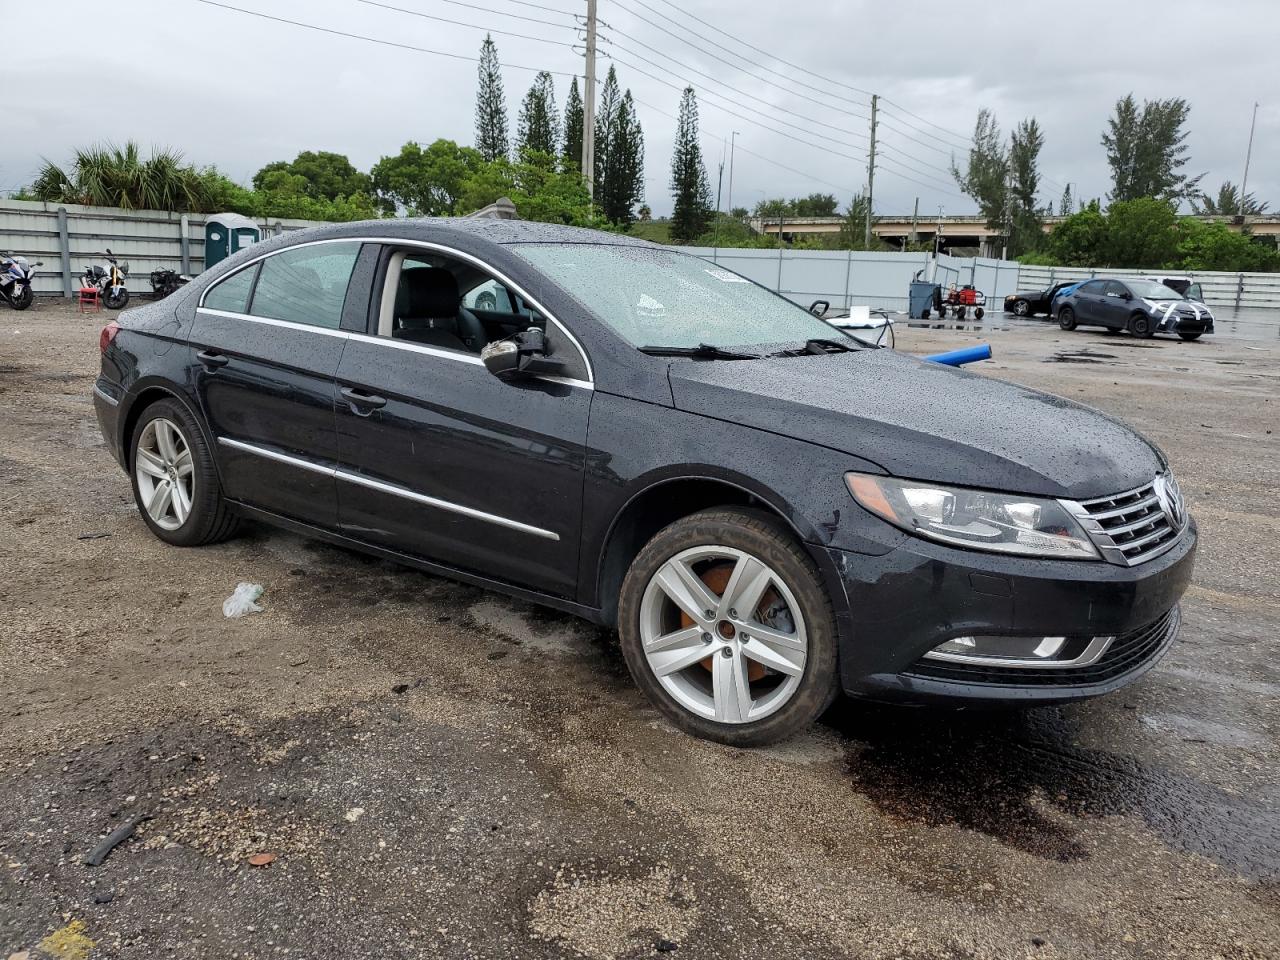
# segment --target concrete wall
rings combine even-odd
[[[0,199],[0,251],[25,256],[31,261],[44,261],[35,276],[34,288],[37,295],[67,294],[77,288],[86,264],[106,264],[101,255],[108,246],[122,260],[129,261],[130,271],[127,285],[132,293],[150,292],[149,274],[152,270],[166,268],[195,274],[203,269],[205,215],[86,206]],[[286,230],[315,225],[305,220],[260,220],[264,237]]]

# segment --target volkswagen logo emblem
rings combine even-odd
[[[1171,526],[1176,530],[1181,530],[1186,520],[1185,509],[1180,489],[1176,481],[1170,473],[1156,478],[1154,485],[1156,495]]]

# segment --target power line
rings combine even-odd
[[[923,167],[917,171],[926,176],[934,176],[937,172],[949,179],[953,176],[950,169],[945,168],[919,160],[913,155],[905,152],[894,144],[879,138],[878,145],[888,150],[897,157],[897,161],[908,167]]]
[[[525,34],[439,16],[371,0],[355,0],[355,2],[378,8],[421,18],[474,29],[484,30],[488,33],[547,43],[560,44],[564,42],[555,39]],[[557,24],[551,21],[522,17],[520,18],[576,31],[576,26],[569,24]],[[444,2],[453,2],[459,5],[494,13],[500,12],[468,3],[462,3],[458,0],[444,0]]]
[[[805,67],[786,60],[767,50],[755,46],[729,33],[712,23],[684,10],[668,0],[660,0],[667,6],[682,13],[687,17],[703,25],[749,49],[823,81],[841,86],[866,96],[872,96],[872,92],[814,72]],[[690,31],[694,35],[709,42],[714,42],[703,36]],[[647,8],[652,10],[640,0],[634,0]],[[666,17],[673,23],[677,23],[672,18]]]
[[[755,103],[742,103],[712,91],[704,91],[721,97],[749,109],[767,109],[803,120],[834,131],[856,137],[869,142],[869,137],[864,133],[828,124],[815,118],[789,111],[766,102],[748,92],[719,80],[700,70],[686,65],[686,69],[724,88],[752,99]],[[697,84],[672,72],[671,69],[619,44],[615,44],[610,39],[608,42],[623,52],[659,70],[663,70],[691,85]],[[625,34],[619,34],[665,57],[675,63],[679,61]],[[809,129],[781,121],[776,121],[807,133]],[[843,143],[853,149],[860,149],[859,145]]]
[[[344,38],[359,40],[388,47],[471,62],[479,62],[479,57],[432,49],[324,27],[313,24],[280,17],[212,0],[195,0],[195,2],[267,20]],[[543,67],[532,67],[504,62],[503,67],[537,73],[542,71]],[[568,77],[578,76],[575,72],[555,71],[545,71],[557,76]],[[571,44],[564,44],[567,48],[571,48]]]
[[[886,98],[881,99],[890,104],[903,113],[956,138],[967,144],[972,144],[972,136],[958,133],[925,118],[908,110],[895,102]]]
[[[563,21],[557,21],[523,15],[460,0],[439,0],[439,2],[496,15],[529,22],[560,27],[566,26],[574,29],[574,24],[568,24]],[[373,6],[385,6],[390,9],[418,16],[430,17],[430,15],[411,10],[407,10],[379,3],[372,3]],[[559,13],[564,18],[574,20],[575,14],[565,11],[558,11],[553,8],[537,5],[537,8]],[[435,17],[431,19],[440,19]]]
[[[852,105],[864,108],[869,106],[868,102],[849,99],[795,79],[771,67],[756,63],[750,58],[690,29],[667,15],[653,8],[642,0],[629,0],[669,22],[682,31],[707,43],[752,66],[756,66],[789,82],[816,92],[833,99],[841,100]],[[638,19],[705,54],[706,51],[665,27],[646,18],[623,3],[617,3],[619,7]],[[706,54],[760,81],[776,86],[776,84],[712,54]],[[826,103],[821,105],[830,108]]]

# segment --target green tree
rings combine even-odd
[[[1246,194],[1242,201],[1237,187],[1229,181],[1224,181],[1215,197],[1203,192],[1191,199],[1191,206],[1196,213],[1212,215],[1235,216],[1245,215],[1256,216],[1265,212],[1269,205],[1265,202],[1259,203],[1253,193]]]
[[[522,102],[518,123],[518,150],[521,156],[531,151],[555,156],[559,151],[560,122],[555,99],[554,83],[550,72],[540,71]]]
[[[1224,222],[1204,223],[1190,217],[1181,219],[1178,225],[1180,268],[1191,271],[1280,271],[1280,255],[1270,238],[1265,239],[1232,230]]]
[[[770,198],[758,201],[753,210],[753,216],[757,218],[775,219],[792,216],[794,212],[793,202],[783,198]]]
[[[685,87],[681,100],[672,163],[671,189],[674,201],[671,223],[671,237],[678,243],[688,243],[705,230],[711,211],[711,192],[698,137],[698,117],[696,96],[693,87]]]
[[[1007,156],[1009,172],[1008,219],[1008,252],[1013,257],[1037,249],[1043,241],[1043,222],[1037,203],[1037,195],[1040,184],[1038,165],[1039,155],[1043,145],[1043,135],[1037,121],[1033,118],[1020,122],[1012,132]]]
[[[607,151],[603,164],[596,164],[600,173],[595,196],[596,203],[608,221],[626,230],[636,220],[635,205],[643,199],[644,185],[643,169],[644,163],[643,132],[637,117],[631,92],[627,90],[617,101],[612,117],[603,125],[607,132]]]
[[[565,172],[580,171],[582,162],[584,106],[578,88],[577,76],[574,76],[565,102],[562,167]]]
[[[976,201],[990,229],[1004,231],[1006,227],[1007,182],[1009,169],[1009,160],[996,119],[990,111],[984,108],[979,111],[965,170],[961,171],[953,158],[950,171],[962,191]]]
[[[488,162],[507,155],[509,150],[507,111],[504,91],[496,47],[490,35],[487,34],[482,44],[478,72],[478,89],[475,116],[475,147]]]
[[[1076,267],[1088,267],[1100,265],[1103,250],[1107,242],[1108,227],[1107,219],[1096,202],[1069,216],[1055,227],[1049,238],[1045,255],[1049,262]]]
[[[78,149],[65,169],[46,159],[29,191],[37,198],[49,202],[174,211],[213,212],[206,182],[199,170],[183,161],[183,155],[177,150],[154,147],[150,157],[143,159],[137,143],[128,140],[123,146],[107,145]]]
[[[355,194],[369,194],[371,190],[369,177],[357,169],[344,154],[326,151],[303,151],[291,162],[276,161],[265,166],[254,175],[253,182],[255,190],[262,190],[265,178],[276,172],[283,171],[289,174],[300,176],[306,181],[305,195],[319,199],[333,200]]]
[[[612,169],[613,149],[617,131],[618,112],[621,101],[621,94],[615,68],[612,64],[602,85],[595,118],[593,190],[597,203],[601,203],[606,190],[605,179]]]
[[[1184,128],[1189,114],[1189,104],[1181,98],[1145,101],[1140,110],[1133,96],[1129,94],[1117,102],[1115,112],[1101,138],[1112,173],[1113,186],[1108,198],[1112,201],[1127,201],[1145,197],[1163,200],[1174,206],[1183,200],[1198,195],[1198,184],[1203,175],[1190,178],[1181,170],[1188,162],[1187,132]]]
[[[381,158],[371,171],[372,183],[382,209],[390,214],[401,208],[413,214],[431,216],[452,215],[456,213],[463,184],[485,163],[479,151],[470,147],[461,147],[450,140],[438,139],[424,149],[415,142],[406,143],[396,155]]]
[[[865,226],[868,209],[868,201],[865,194],[855,194],[851,200],[845,213],[839,232],[839,249],[861,250],[866,248]],[[872,241],[873,249],[879,249],[883,244],[873,236]]]
[[[1106,240],[1100,252],[1102,263],[1108,266],[1144,269],[1164,267],[1176,262],[1178,254],[1177,216],[1167,202],[1148,197],[1113,203],[1108,209],[1106,216],[1107,225]]]
[[[1059,204],[1058,211],[1059,216],[1070,216],[1074,211],[1074,199],[1072,194],[1071,185],[1067,184],[1064,188]]]
[[[594,207],[587,193],[585,182],[577,172],[558,170],[557,158],[548,154],[530,152],[521,160],[513,163],[504,157],[491,162],[482,162],[462,184],[457,213],[462,214],[479,209],[504,196],[513,201],[521,218],[527,220],[599,228],[608,227],[607,223]]]
[[[791,205],[793,214],[802,217],[829,217],[837,215],[838,205],[837,198],[832,194],[812,193],[807,196],[793,200]]]

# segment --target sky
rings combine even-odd
[[[922,216],[975,211],[947,173],[953,152],[961,162],[979,108],[990,108],[1006,133],[1019,120],[1035,116],[1044,130],[1041,200],[1056,205],[1067,183],[1078,198],[1104,197],[1111,184],[1100,137],[1118,97],[1185,98],[1191,105],[1188,167],[1213,193],[1224,179],[1241,182],[1253,103],[1260,102],[1248,187],[1280,211],[1280,74],[1275,69],[1280,13],[1278,0],[1075,0],[1069,5],[1021,0],[883,2],[879,0],[598,0],[602,79],[611,62],[637,101],[646,145],[646,200],[658,216],[670,212],[670,161],[680,89],[688,82],[699,92],[701,140],[712,188],[729,206],[728,141],[734,139],[732,204],[750,208],[763,198],[833,192],[843,205],[866,184],[870,93],[881,96],[874,209],[882,216],[909,213],[918,197]],[[351,39],[192,0],[113,0],[109,19],[126,25],[124,43],[71,40],[74,25],[103,22],[101,2],[61,0],[22,7],[22,43],[6,43],[0,73],[7,104],[0,118],[0,194],[30,182],[45,158],[64,163],[75,147],[106,141],[177,147],[196,165],[212,164],[244,184],[259,167],[307,149],[343,152],[364,171],[407,141],[474,140],[475,59],[486,28],[495,32],[513,133],[518,107],[538,68],[555,72],[559,104],[584,63],[574,14],[585,14],[586,0],[231,0],[226,5],[385,42]]]

